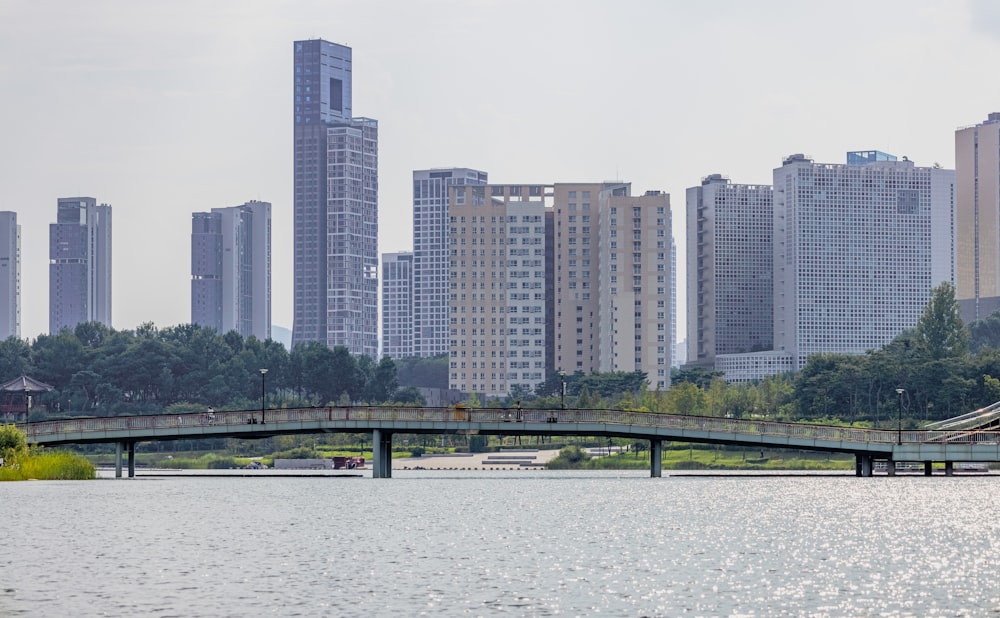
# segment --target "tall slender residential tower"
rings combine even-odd
[[[413,266],[414,254],[409,252],[383,253],[382,260],[382,357],[403,358],[414,356],[414,321],[413,300],[415,295]]]
[[[670,331],[671,311],[670,251],[672,228],[669,194],[651,189],[639,197],[613,190],[603,190],[599,196],[600,231],[598,253],[601,257],[599,318],[603,328],[599,329],[601,355],[599,369],[603,372],[644,372],[651,391],[669,389],[672,346]]]
[[[770,185],[733,184],[720,174],[711,174],[703,179],[701,185],[687,189],[687,301],[688,341],[687,363],[713,367],[717,354],[736,354],[769,350],[773,342],[773,218],[772,189]]]
[[[271,338],[271,203],[251,201],[240,206],[214,209],[210,212],[192,213],[192,323],[210,327],[222,333],[234,330],[244,337],[254,336],[262,341]]]
[[[294,42],[294,209],[294,273],[293,292],[294,318],[292,344],[314,340],[330,347],[344,346],[353,354],[364,354],[374,358],[378,351],[378,187],[377,120],[352,117],[352,48],[318,39]]]
[[[111,291],[112,287],[111,268],[112,210],[109,204],[98,205],[92,197],[58,198],[57,209],[57,223],[50,225],[49,328],[51,334],[56,334],[64,328],[72,329],[81,322],[95,321],[111,326]]]
[[[956,277],[956,297],[959,301],[963,320],[968,321],[982,319],[1000,308],[1000,113],[990,113],[985,121],[977,125],[958,129],[955,135],[956,180],[955,185],[955,221],[957,242]]]
[[[440,169],[419,170],[413,171],[413,261],[412,349],[411,354],[422,357],[448,353],[448,285],[449,261],[448,186],[485,185],[488,173],[468,168]],[[383,355],[388,355],[387,347],[383,338]],[[390,346],[395,351],[399,346]]]
[[[17,223],[17,215],[13,212],[5,211],[0,213],[0,339],[5,339],[11,336],[21,338],[21,288],[20,265],[21,259],[20,246],[21,240],[20,227]]]

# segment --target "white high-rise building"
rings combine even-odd
[[[466,168],[443,168],[413,171],[413,282],[411,323],[412,343],[409,347],[411,356],[427,357],[447,353],[449,340],[448,332],[449,264],[448,186],[483,185],[487,182],[487,172]],[[385,338],[383,334],[383,355],[397,357],[387,352]],[[383,316],[383,333],[385,321]]]
[[[825,352],[857,354],[884,346],[905,329],[915,327],[929,299],[931,289],[945,280],[953,283],[954,236],[953,231],[955,171],[916,166],[905,158],[901,161],[877,151],[848,153],[848,164],[818,164],[800,154],[788,156],[773,175],[774,205],[774,350],[788,355],[793,369],[801,369],[810,354]]]
[[[3,211],[0,215],[0,340],[12,337],[21,338],[21,277],[20,273],[21,253],[21,233],[15,212]]]
[[[414,356],[414,346],[413,327],[414,323],[413,306],[414,289],[413,268],[414,254],[409,252],[383,253],[382,258],[382,357],[404,358]]]
[[[767,185],[734,184],[720,174],[712,174],[702,180],[701,185],[687,189],[687,321],[688,363],[713,367],[716,355],[754,352],[771,349],[773,341],[772,279],[773,265],[773,229],[772,188]]]

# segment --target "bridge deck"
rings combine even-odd
[[[535,410],[385,407],[328,407],[266,410],[263,414],[258,410],[187,414],[75,419],[21,424],[30,443],[44,445],[109,442],[129,442],[228,437],[253,439],[277,435],[337,432],[433,433],[509,435],[578,435],[711,443],[866,454],[902,461],[1000,461],[1000,433],[995,430],[980,431],[914,430],[901,431],[726,418],[660,414],[614,410]]]

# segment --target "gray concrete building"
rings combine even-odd
[[[79,323],[93,321],[111,326],[112,312],[112,209],[110,205],[97,203],[92,197],[58,198],[57,207],[57,222],[49,226],[49,332],[54,335],[64,328],[73,329]]]
[[[0,339],[5,339],[11,336],[21,338],[21,231],[17,221],[17,213],[3,210],[0,214]]]
[[[315,340],[331,347],[344,346],[353,354],[378,355],[378,121],[352,116],[352,51],[349,47],[317,39],[295,41],[293,62],[294,78],[293,146],[294,160],[293,214],[294,218],[293,344]]]
[[[720,174],[711,174],[703,179],[699,186],[688,188],[686,193],[687,285],[687,363],[712,367],[717,355],[754,352],[772,349],[773,340],[773,214],[771,185],[734,184]]]
[[[414,254],[410,252],[384,253],[382,259],[382,357],[403,358],[414,356],[414,321],[413,300],[415,295],[413,266],[414,262]]]
[[[209,212],[200,212],[192,214],[192,256],[191,319],[192,323],[213,328],[221,333],[235,331],[245,338],[252,335],[261,340],[269,339],[271,335],[271,203],[251,201],[239,206],[213,209]]]

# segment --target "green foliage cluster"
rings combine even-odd
[[[367,356],[352,356],[345,347],[330,348],[318,343],[300,344],[290,352],[278,342],[250,337],[245,340],[235,332],[220,334],[214,330],[190,324],[161,329],[147,323],[134,330],[116,330],[92,321],[54,335],[41,335],[31,342],[12,337],[0,342],[0,379],[7,380],[27,374],[54,387],[53,391],[37,397],[35,405],[53,416],[66,415],[113,416],[117,415],[158,413],[180,403],[196,409],[250,408],[259,403],[263,389],[270,405],[323,405],[333,402],[366,402],[376,404],[394,402],[400,394],[405,397],[404,403],[422,404],[419,393],[412,389],[399,392],[395,361],[386,358],[377,363]],[[269,369],[263,380],[258,370]]]
[[[570,445],[561,449],[558,456],[549,461],[546,467],[553,470],[560,469],[574,469],[583,467],[584,464],[592,458],[586,450],[576,445]]]
[[[0,481],[10,481],[36,479],[41,480],[74,480],[93,479],[96,475],[95,466],[81,455],[72,452],[28,447],[24,434],[13,425],[0,426]]]
[[[976,344],[977,354],[970,354],[970,333],[982,333],[990,330],[974,324],[968,330],[961,321],[952,285],[945,283],[932,290],[930,300],[915,328],[901,334],[883,348],[860,355],[831,354],[811,356],[806,365],[795,377],[795,417],[805,420],[818,421],[836,416],[848,422],[865,421],[875,426],[890,427],[902,417],[904,428],[914,427],[922,422],[952,417],[1000,400],[1000,350],[990,345]]]

